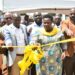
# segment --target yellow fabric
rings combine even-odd
[[[40,46],[34,45],[28,45],[28,47],[27,45],[24,53],[24,57],[23,60],[19,61],[18,64],[19,68],[21,69],[20,74],[21,75],[23,75],[25,71],[32,63],[36,64],[40,62],[38,61],[43,57],[43,53]]]
[[[58,33],[59,29],[56,27],[54,27],[52,31],[48,32],[45,32],[47,31],[43,28],[41,31],[42,34],[48,36],[52,36]]]
[[[68,39],[64,40],[51,43],[39,46],[35,45],[31,45],[23,46],[11,46],[13,47],[17,47],[15,48],[20,47],[25,47],[24,53],[24,57],[23,60],[19,61],[18,64],[19,68],[21,69],[20,74],[20,75],[24,75],[22,74],[26,71],[25,70],[29,68],[29,67],[32,63],[37,64],[41,58],[42,58],[44,54],[43,50],[41,50],[41,47],[45,46],[49,46],[47,45],[51,46],[55,44],[64,43],[68,42],[72,42],[75,41],[75,38],[70,38],[72,39]],[[9,46],[3,46],[4,48],[7,47],[11,47]]]
[[[23,75],[26,69],[28,69],[28,68],[32,63],[37,64],[41,58],[42,58],[44,54],[43,50],[41,50],[41,47],[49,45],[50,46],[54,45],[55,44],[68,42],[75,41],[75,38],[71,38],[73,39],[69,39],[56,42],[51,43],[44,45],[39,46],[35,45],[30,45],[26,46],[25,53],[24,51],[24,56],[23,60],[19,61],[18,64],[19,68],[21,69],[20,74],[21,75]]]
[[[45,46],[49,46],[47,45],[51,46],[55,44],[64,43],[68,42],[72,42],[75,41],[75,38],[70,38],[72,39],[68,39],[64,40],[51,43],[39,46],[35,45],[31,45],[23,46],[11,46],[16,48],[19,47],[25,47],[24,53],[24,57],[23,60],[19,61],[18,64],[19,68],[21,69],[20,74],[20,75],[24,75],[22,74],[26,71],[25,70],[29,68],[29,67],[32,63],[37,64],[41,58],[42,58],[44,54],[43,50],[41,50],[41,47]],[[7,47],[11,47],[9,46],[3,46],[4,48]]]

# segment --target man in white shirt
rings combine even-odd
[[[12,13],[6,12],[4,15],[4,19],[6,23],[5,25],[1,27],[0,31],[4,34],[5,34],[5,32],[10,24],[12,24],[12,20],[13,16]],[[11,60],[10,53],[11,49],[10,49],[5,53],[9,53],[6,55],[8,55],[7,59],[9,59],[7,62],[7,63],[11,62],[9,63],[12,63],[12,61],[8,61]],[[8,64],[8,68],[9,75],[11,75],[11,68],[12,64]]]
[[[42,22],[42,14],[38,12],[35,12],[33,16],[34,20],[34,22],[30,25],[27,27],[27,31],[29,36],[29,42],[31,40],[33,35],[35,34],[36,30],[38,30],[43,27]]]
[[[12,22],[13,15],[12,14],[12,13],[7,12],[4,14],[4,18],[2,19],[4,19],[6,23],[3,27],[2,25],[0,32],[1,30],[4,34],[4,32],[7,28]]]
[[[60,25],[61,21],[61,17],[59,15],[55,15],[57,16],[54,16],[53,21],[54,19],[54,23],[60,30],[61,28],[61,23]]]
[[[27,38],[26,27],[25,25],[21,24],[20,25],[21,19],[21,17],[19,15],[15,14],[13,16],[13,23],[9,26],[8,27],[8,28],[5,33],[5,41],[8,47],[9,46],[24,46],[28,44]],[[12,63],[12,71],[11,75],[19,75],[20,74],[20,70],[17,64],[18,62],[19,61],[23,59],[24,53],[25,48],[21,48],[17,47],[19,48],[13,48],[13,49],[10,54],[10,55],[12,59],[11,61],[12,61],[11,65]],[[24,75],[27,75],[27,73],[28,75],[27,70]],[[10,60],[9,59],[9,61],[10,61]]]
[[[27,31],[29,36],[28,39],[29,37],[29,42],[33,39],[32,36],[34,36],[36,34],[37,35],[36,31],[43,27],[42,22],[42,14],[39,12],[35,12],[33,16],[34,18],[34,23],[33,23],[27,27]],[[31,72],[31,75],[36,75],[35,65],[33,63],[31,70],[30,74]]]

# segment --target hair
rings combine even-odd
[[[25,14],[24,18],[26,21],[29,17],[29,15]]]
[[[53,17],[51,15],[47,14],[43,16],[43,20],[44,18],[48,18],[52,21],[53,21]]]
[[[2,32],[0,32],[0,40],[5,40],[4,36]]]
[[[21,18],[21,16],[19,14],[15,13],[13,14],[13,18],[19,18],[17,17]]]

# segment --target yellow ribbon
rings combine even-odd
[[[73,39],[69,39],[56,42],[51,43],[44,45],[39,46],[35,45],[30,45],[26,46],[25,53],[24,51],[24,56],[23,60],[22,60],[18,62],[18,66],[20,67],[21,71],[20,70],[20,75],[23,75],[25,71],[32,63],[37,64],[41,58],[42,58],[44,53],[42,49],[41,51],[41,47],[50,45],[51,46],[55,44],[62,43],[75,41],[75,38],[71,38]],[[39,52],[38,53],[38,51],[39,51]]]
[[[50,45],[53,46],[51,45],[62,43],[71,42],[75,41],[75,38],[70,38],[72,39],[63,40],[51,43],[43,45],[42,44],[42,48],[44,46]]]
[[[43,45],[41,45],[41,47],[44,46],[57,44],[62,43],[71,42],[75,41],[75,38],[70,38],[72,39],[68,39],[55,42]],[[11,47],[16,48],[20,47],[18,48],[23,48],[27,46],[2,46],[2,48],[6,48]]]
[[[28,70],[28,68],[32,63],[37,64],[41,58],[42,58],[44,54],[43,50],[41,50],[41,47],[48,46],[48,45],[53,46],[51,45],[62,43],[71,42],[75,41],[75,38],[71,38],[71,39],[64,40],[51,43],[39,46],[35,45],[31,45],[23,46],[11,46],[15,48],[18,47],[25,47],[24,53],[24,57],[23,60],[19,61],[18,64],[19,68],[21,69],[20,74],[21,75],[23,75],[26,70],[27,68]],[[3,48],[7,47],[11,47],[9,46],[2,46]]]
[[[21,70],[20,71],[20,75],[23,75],[27,68],[33,63],[33,64],[37,64],[39,61],[43,56],[43,51],[42,51],[40,46],[34,45],[29,45],[27,46],[26,47],[26,48],[24,52],[24,56],[23,60],[19,61],[18,64],[18,65]]]

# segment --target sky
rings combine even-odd
[[[3,8],[3,2],[2,1],[4,0],[0,0],[0,10],[4,9]]]
[[[14,9],[35,9],[35,8],[61,8],[62,7],[62,8],[65,8],[65,7],[75,7],[75,0],[0,0],[0,5],[2,5],[3,7],[0,6],[1,7],[1,10],[3,8],[3,10],[5,10],[5,11],[14,10]],[[1,1],[3,1],[2,3]],[[2,4],[3,4],[3,5]]]

